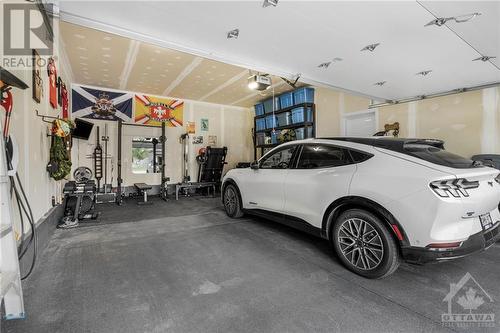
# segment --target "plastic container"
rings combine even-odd
[[[266,144],[265,143],[265,133],[256,133],[256,144],[257,146],[262,145]]]
[[[294,101],[294,105],[297,105],[303,103],[314,103],[314,88],[305,87],[304,88],[300,88],[294,91],[293,94]]]
[[[277,117],[277,125],[278,127],[285,126],[292,124],[292,121],[291,112],[283,112],[285,113],[280,113],[276,115]]]
[[[259,104],[254,105],[255,113],[256,116],[263,115],[265,113],[264,108],[264,107],[263,103],[257,103]]]
[[[273,115],[269,115],[265,117],[266,127],[267,129],[271,129],[277,127],[277,116]]]
[[[272,98],[270,99],[268,99],[263,102],[264,108],[265,113],[272,113],[273,111],[273,109]],[[274,111],[278,111],[280,109],[279,98],[275,97],[275,106]]]
[[[261,131],[266,129],[266,119],[264,118],[259,118],[255,120],[256,131]]]
[[[292,123],[294,124],[306,122],[312,122],[312,109],[310,108],[299,107],[297,108],[292,109],[291,114]]]
[[[308,138],[312,138],[312,127],[303,127],[295,129],[296,139],[296,140],[300,140]]]
[[[283,93],[279,98],[280,102],[280,106],[282,109],[293,106],[294,104],[294,98],[293,92],[286,92],[288,93]]]

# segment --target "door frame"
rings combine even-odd
[[[341,117],[340,124],[341,129],[340,132],[342,136],[346,136],[347,121],[357,116],[364,115],[373,114],[375,118],[375,131],[372,135],[376,133],[376,132],[379,128],[379,115],[378,108],[372,108],[374,109],[369,109],[352,112],[346,113],[342,113]]]

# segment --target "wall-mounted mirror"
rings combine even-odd
[[[160,173],[163,159],[161,149],[161,145],[159,138],[143,137],[134,137],[132,140],[132,172],[135,174]]]

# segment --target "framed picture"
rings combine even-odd
[[[34,100],[38,103],[40,103],[42,94],[43,84],[41,73],[41,59],[37,51],[33,49],[32,52],[33,55],[32,60],[33,61],[32,66],[32,96]]]
[[[202,118],[200,123],[201,131],[208,131],[209,129],[209,120],[205,118]]]

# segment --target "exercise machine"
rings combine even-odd
[[[116,203],[120,206],[123,202],[123,191],[122,187],[123,181],[121,172],[122,170],[122,140],[123,126],[127,126],[148,127],[159,128],[156,126],[140,124],[126,123],[119,119],[118,124],[118,134],[117,167],[117,186]],[[166,146],[166,124],[162,121],[161,128],[161,136],[159,140],[161,147],[162,157],[160,167],[161,176],[160,193],[160,198],[166,201],[168,200],[167,185],[169,178],[165,176]]]
[[[227,152],[227,147],[221,148],[214,148],[208,147],[198,155],[197,160],[199,164],[198,182],[191,182],[191,178],[189,170],[189,133],[185,133],[180,136],[180,142],[182,145],[183,157],[183,181],[176,184],[175,189],[176,201],[179,197],[179,192],[185,196],[189,196],[191,191],[194,190],[206,189],[209,196],[212,189],[212,196],[215,196],[216,188],[220,181],[224,164],[226,164],[225,159]]]
[[[78,227],[80,221],[88,219],[96,220],[100,213],[95,212],[96,184],[92,177],[92,171],[86,167],[78,167],[73,174],[74,181],[70,181],[65,184],[63,190],[65,197],[64,217],[62,218],[58,227],[66,229]]]

